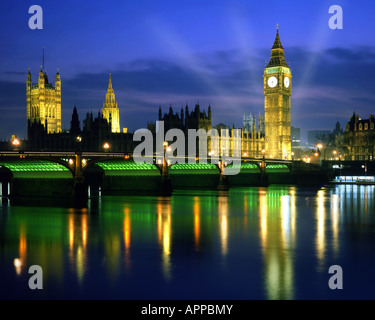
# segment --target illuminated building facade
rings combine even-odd
[[[344,144],[346,152],[345,157],[346,160],[366,160],[373,161],[374,157],[375,145],[375,116],[371,115],[366,119],[361,119],[358,115],[354,113],[349,122],[347,123],[345,132],[344,133]]]
[[[266,157],[282,159],[291,159],[291,79],[292,77],[290,68],[285,60],[284,53],[284,49],[280,41],[278,27],[276,37],[271,50],[271,58],[264,71],[265,118],[265,147]]]
[[[27,75],[26,92],[27,125],[28,129],[33,123],[39,123],[43,125],[48,133],[61,133],[61,81],[58,69],[56,74],[55,85],[49,83],[47,74],[42,65],[41,67],[37,83],[33,84],[30,71],[30,67]]]
[[[109,74],[109,83],[106,96],[106,101],[103,106],[102,110],[103,118],[107,120],[111,125],[111,129],[112,133],[120,133],[120,124],[119,111],[115,97],[114,91],[112,85],[111,74]]]

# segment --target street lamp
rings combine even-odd
[[[364,165],[362,165],[363,170],[364,169],[366,177],[367,175],[367,164],[366,161]]]
[[[337,151],[335,150],[332,151],[333,156],[333,160],[338,160],[338,157],[335,155],[337,155]]]
[[[316,146],[318,150],[319,154],[321,154],[321,150],[323,147],[324,146],[320,143],[316,145]],[[325,159],[324,155],[323,158],[324,159]]]
[[[104,150],[107,151],[108,151],[108,150],[110,147],[109,143],[107,142],[105,142],[103,146]]]
[[[13,138],[11,143],[14,150],[17,151],[18,151],[18,149],[20,145],[21,144],[19,139],[14,136],[11,138]]]

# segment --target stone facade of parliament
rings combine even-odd
[[[278,28],[277,27],[276,37],[271,50],[271,58],[264,71],[264,78],[265,112],[264,116],[258,116],[258,126],[254,118],[251,114],[249,118],[244,117],[243,128],[241,135],[241,148],[243,156],[257,158],[264,156],[271,158],[286,159],[291,159],[292,152],[291,147],[291,79],[292,77],[290,68],[285,60],[283,47],[280,40]],[[163,115],[160,107],[158,121],[164,121],[165,130],[172,128],[178,128],[186,132],[189,128],[210,130],[211,128],[217,129],[220,137],[224,135],[222,130],[229,129],[229,154],[233,156],[233,129],[221,123],[212,128],[211,120],[211,106],[208,107],[208,115],[201,111],[199,104],[197,104],[193,112],[189,114],[187,105],[185,108],[185,114],[182,107],[180,114],[174,113],[172,107],[169,108],[169,112]],[[155,131],[155,123],[148,123],[148,128]],[[221,138],[219,142],[222,145]]]
[[[55,87],[49,83],[46,71],[42,68],[39,74],[38,83],[33,85],[29,71],[27,78],[27,130],[28,136],[27,149],[32,150],[57,151],[71,151],[76,149],[76,139],[79,135],[82,139],[81,147],[83,151],[103,151],[103,144],[107,142],[110,146],[110,151],[117,152],[131,152],[135,146],[132,133],[120,133],[120,121],[119,112],[110,76],[105,102],[101,113],[94,117],[92,113],[87,113],[83,123],[82,130],[76,107],[73,111],[70,130],[61,131],[61,83],[59,71],[56,75]],[[285,60],[283,47],[277,30],[275,40],[271,50],[271,58],[264,71],[264,93],[265,97],[264,110],[264,116],[258,117],[258,125],[251,119],[245,119],[242,134],[241,146],[243,155],[250,157],[260,157],[264,155],[271,158],[291,159],[291,141],[290,108],[291,86],[291,71]],[[211,106],[209,105],[207,111],[202,110],[198,102],[192,112],[187,105],[178,113],[174,113],[172,107],[163,115],[160,106],[157,120],[164,121],[165,132],[172,128],[177,128],[182,130],[186,133],[188,129],[204,129],[208,131],[212,128],[211,117]],[[229,128],[229,154],[233,154],[233,128]],[[212,127],[218,130],[219,136],[223,136],[223,130],[229,127],[222,124]],[[155,122],[147,123],[147,128],[155,132]]]
[[[112,84],[111,74],[109,77],[109,82],[106,96],[106,100],[102,108],[102,112],[95,116],[91,113],[87,113],[82,126],[81,125],[76,107],[74,107],[70,127],[68,130],[61,131],[61,82],[59,73],[57,73],[55,87],[48,83],[48,79],[45,71],[41,70],[39,77],[39,82],[36,86],[31,84],[31,76],[29,71],[27,79],[27,133],[28,139],[26,143],[25,149],[43,151],[73,151],[77,150],[77,136],[81,138],[80,150],[85,151],[99,152],[104,150],[103,145],[107,142],[110,146],[110,152],[130,152],[134,149],[133,136],[131,133],[120,133],[120,125],[119,112]],[[43,88],[47,88],[47,94]]]
[[[33,85],[30,70],[30,68],[27,75],[26,90],[26,101],[27,123],[28,128],[34,124],[41,123],[46,129],[47,133],[61,133],[61,84],[60,75],[58,69],[56,74],[55,85],[49,82],[46,70],[45,71],[42,65],[38,77],[38,82]]]

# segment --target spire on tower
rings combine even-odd
[[[274,43],[272,49],[284,49],[281,43],[279,35],[279,27],[277,23],[277,31]]]
[[[27,84],[31,89],[32,82],[31,77],[30,68],[28,68],[27,79]]]
[[[275,40],[271,50],[271,58],[266,67],[267,68],[271,67],[280,66],[289,67],[285,60],[284,51],[284,47],[282,46],[279,34],[279,26],[277,23],[277,30]]]
[[[112,90],[113,89],[112,86],[111,73],[109,73],[109,81],[108,90]]]

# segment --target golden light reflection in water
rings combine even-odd
[[[74,216],[73,214],[69,214],[69,249],[69,255],[71,259],[73,259],[72,252],[73,254],[74,242]]]
[[[219,222],[220,232],[221,248],[222,252],[222,256],[226,256],[228,249],[228,200],[227,196],[223,196],[218,198],[218,204]]]
[[[87,242],[87,214],[83,213],[82,212],[81,219],[81,242],[78,246],[76,256],[77,274],[79,282],[82,283],[87,266],[87,260],[86,262],[87,254],[86,248]]]
[[[171,206],[170,202],[164,203],[166,204],[159,203],[157,208],[158,214],[158,237],[159,243],[162,247],[162,256],[163,272],[166,279],[170,280],[172,275],[171,274]]]
[[[125,262],[125,266],[126,270],[130,270],[131,261],[130,260],[130,252],[131,232],[131,226],[130,213],[130,209],[125,207],[124,212],[124,221],[123,225],[124,241],[125,252],[124,256]]]
[[[291,223],[290,225],[291,218],[290,201],[290,197],[289,195],[285,195],[280,197],[281,205],[281,213],[280,211],[281,219],[281,235],[282,247],[285,248],[289,248],[290,246],[291,238]]]
[[[296,242],[295,236],[296,232],[296,198],[295,187],[291,187],[290,192],[290,214],[291,212],[290,219],[291,244],[294,248],[294,246]]]
[[[85,262],[83,250],[82,245],[79,245],[76,252],[76,270],[77,276],[79,283],[82,283],[85,271],[84,262]]]
[[[21,273],[22,262],[20,258],[15,258],[14,261],[14,266],[16,270],[17,275],[20,275]]]
[[[339,224],[339,196],[336,194],[332,194],[331,201],[331,226],[333,235],[332,240],[332,245],[335,256],[336,255],[338,254],[339,246],[338,238]]]
[[[326,238],[326,232],[325,227],[326,213],[325,209],[324,204],[325,193],[324,190],[319,190],[317,194],[317,198],[316,225],[317,223],[316,230],[316,254],[317,256],[319,269],[321,269],[323,266],[325,254]]]
[[[199,244],[200,238],[200,206],[199,199],[198,197],[194,197],[194,232],[195,248],[198,252],[200,248],[200,242]]]
[[[284,193],[272,190],[268,191],[262,190],[259,191],[259,212],[260,240],[264,261],[264,275],[265,291],[268,299],[274,300],[283,299],[293,299],[294,293],[294,276],[293,257],[295,245],[295,225],[296,221],[295,192],[292,188],[289,195],[285,195]]]
[[[262,251],[264,252],[266,248],[267,238],[267,201],[266,192],[260,192],[259,198],[260,206],[260,235]]]
[[[86,250],[88,238],[88,222],[87,209],[81,209],[79,212],[80,216],[77,216],[77,213],[75,209],[69,209],[68,222],[69,251],[69,257],[70,267],[74,272],[75,270],[79,283],[82,283],[85,273],[87,269],[87,250]],[[78,230],[78,234],[77,235],[76,230]],[[79,229],[81,231],[79,234]]]
[[[19,252],[19,258],[15,258],[14,261],[14,267],[15,265],[17,275],[20,275],[22,271],[22,268],[25,264],[26,266],[27,249],[26,234],[24,225],[21,225],[20,230]]]
[[[82,234],[82,244],[84,249],[86,249],[87,241],[87,215],[82,215],[82,224],[81,228]]]

